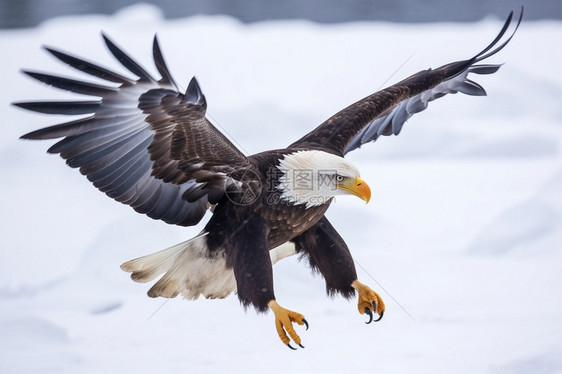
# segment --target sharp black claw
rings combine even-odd
[[[307,323],[306,319],[303,318],[302,321],[305,325],[306,326],[306,330],[308,330],[309,326],[308,321]]]
[[[369,308],[365,307],[365,312],[369,317],[369,321],[365,323],[367,324],[370,324],[373,320],[373,314]]]
[[[306,348],[301,344],[298,345],[302,348]]]
[[[289,344],[291,343],[289,343],[287,344],[287,345],[290,349],[294,350],[298,350]]]
[[[382,311],[381,312],[379,316],[380,317],[375,320],[374,321],[374,322],[378,322],[379,321],[383,318],[384,314],[384,310]]]

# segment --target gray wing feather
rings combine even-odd
[[[23,136],[28,139],[62,139],[49,148],[48,153],[59,153],[71,167],[78,168],[98,189],[117,201],[131,206],[138,212],[171,224],[192,225],[198,223],[209,207],[209,197],[216,202],[224,191],[219,189],[225,182],[224,170],[233,170],[246,162],[246,158],[213,127],[204,119],[206,103],[196,81],[192,80],[185,95],[177,91],[176,86],[164,60],[156,36],[153,45],[154,62],[161,77],[158,81],[104,35],[105,44],[119,62],[139,79],[134,80],[82,59],[51,48],[45,48],[56,58],[76,69],[93,76],[120,85],[115,87],[72,79],[38,72],[24,71],[30,77],[58,88],[87,96],[97,96],[102,99],[70,102],[21,102],[14,105],[33,111],[52,114],[87,115],[86,117],[35,131]],[[200,139],[207,141],[218,140],[213,146],[213,153],[202,152],[201,158],[196,165],[190,165],[188,160],[174,159],[172,148],[173,134],[179,125],[181,132],[190,135],[192,130]],[[182,151],[178,155],[189,154],[191,143],[182,145]],[[228,154],[230,165],[222,165],[221,153]],[[206,176],[208,180],[196,180],[196,173]],[[209,182],[214,188],[209,191]]]
[[[374,93],[360,100],[341,110],[295,142],[289,147],[300,148],[312,148],[321,149],[342,156],[366,143],[377,140],[381,136],[396,135],[400,133],[405,122],[413,115],[426,109],[429,102],[447,94],[459,92],[470,95],[481,96],[486,94],[485,90],[477,83],[467,78],[470,73],[479,74],[491,74],[497,71],[500,65],[478,63],[499,52],[510,42],[522,21],[523,13],[522,9],[511,34],[506,34],[513,22],[513,11],[509,14],[502,28],[493,41],[479,53],[470,59],[458,61],[444,65],[436,69],[423,70],[391,86]]]
[[[414,96],[401,102],[392,110],[375,119],[370,123],[352,139],[345,149],[344,154],[361,147],[364,144],[375,141],[381,136],[398,135],[406,121],[413,115],[427,109],[429,102],[448,94],[453,94],[459,92],[469,95],[476,96],[485,96],[486,92],[482,86],[475,82],[467,78],[468,73],[483,74],[491,74],[497,71],[501,65],[495,65],[487,64],[485,65],[475,65],[466,70],[465,72],[439,84],[431,89]]]

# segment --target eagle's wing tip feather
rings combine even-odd
[[[201,106],[205,104],[205,98],[203,94],[197,79],[194,75],[189,83],[185,93],[185,102],[196,105]]]
[[[392,87],[399,90],[401,85],[421,84],[435,82],[433,87],[428,86],[421,92],[399,102],[395,101],[390,103],[396,107],[385,114],[384,110],[379,111],[383,114],[376,115],[369,123],[358,123],[359,129],[343,147],[344,154],[358,148],[363,144],[374,141],[381,135],[397,135],[410,116],[426,108],[427,103],[443,96],[448,93],[452,94],[458,92],[473,96],[487,96],[486,90],[479,84],[467,78],[468,73],[472,73],[481,75],[492,74],[498,71],[503,64],[478,64],[479,62],[496,54],[504,48],[511,40],[517,31],[522,21],[524,10],[522,5],[519,16],[514,22],[514,11],[510,12],[500,31],[488,45],[472,58],[446,64],[434,69],[429,69],[415,74],[405,79]],[[343,110],[352,111],[356,103]],[[325,122],[327,128],[332,125],[329,120]],[[314,137],[314,131],[307,135],[307,137]],[[377,98],[378,91],[370,96]],[[325,131],[320,125],[318,132]],[[510,34],[507,34],[511,26],[513,29]],[[353,134],[350,130],[347,134]],[[368,97],[362,100],[369,100]]]

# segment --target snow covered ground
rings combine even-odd
[[[78,373],[261,372],[500,373],[562,373],[562,80],[559,70],[562,65],[562,22],[524,22],[509,46],[489,62],[506,62],[497,74],[476,79],[489,91],[486,99],[454,94],[431,104],[428,110],[410,119],[400,137],[385,138],[349,155],[373,189],[373,201],[367,206],[355,198],[339,198],[327,214],[348,243],[357,262],[360,279],[382,293],[388,308],[383,321],[366,326],[354,303],[325,297],[323,281],[292,257],[275,266],[276,295],[281,304],[304,314],[311,325],[308,331],[299,328],[306,349],[292,352],[279,343],[271,316],[243,311],[235,297],[217,301],[153,300],[145,296],[147,285],[135,284],[118,268],[123,261],[167,247],[194,235],[200,229],[173,227],[151,220],[101,194],[59,158],[44,154],[49,142],[25,142],[17,139],[21,134],[57,122],[57,118],[24,112],[8,106],[14,100],[69,98],[68,94],[37,84],[17,72],[22,67],[76,75],[40,50],[40,44],[51,45],[117,68],[98,37],[101,29],[154,72],[150,57],[152,35],[157,32],[175,79],[186,84],[195,73],[206,95],[211,116],[248,153],[285,146],[346,105],[419,70],[472,56],[496,36],[503,20],[491,19],[473,24],[424,24],[357,23],[327,26],[301,21],[270,22],[246,25],[226,17],[199,17],[165,22],[156,8],[136,5],[111,17],[99,16],[60,18],[33,29],[0,31],[2,85],[0,147],[1,192],[0,245],[0,373]],[[394,77],[384,82],[407,60]]]

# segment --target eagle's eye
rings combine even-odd
[[[344,179],[344,177],[340,175],[336,175],[336,181],[338,182],[342,182]]]

